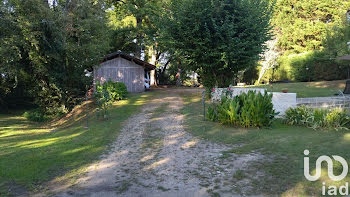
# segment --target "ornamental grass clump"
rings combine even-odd
[[[275,116],[279,114],[274,111],[272,101],[272,94],[264,93],[266,94],[257,93],[254,91],[249,91],[248,93],[244,93],[240,95],[233,97],[233,99],[229,99],[226,95],[222,98],[220,103],[214,103],[209,106],[207,114],[208,119],[212,121],[217,121],[223,124],[236,126],[249,127],[261,127],[270,126],[275,117]]]
[[[348,129],[350,125],[350,118],[346,111],[340,108],[330,109],[316,109],[308,108],[304,106],[300,106],[296,108],[291,108],[287,110],[284,118],[286,124],[304,126],[315,129],[323,128],[339,130],[337,129]]]

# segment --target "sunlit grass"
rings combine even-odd
[[[82,173],[87,166],[99,157],[115,139],[123,126],[123,122],[138,110],[144,104],[151,99],[155,93],[149,92],[148,93],[131,95],[128,99],[114,103],[108,120],[98,120],[94,114],[96,108],[90,101],[89,105],[83,104],[77,107],[69,114],[65,118],[50,123],[40,124],[27,121],[21,114],[9,115],[0,114],[0,195],[17,195],[30,191],[40,189],[40,186],[54,179],[58,181],[73,181],[77,174]],[[85,129],[86,123],[86,112],[89,111],[89,129]]]
[[[195,136],[216,142],[231,145],[241,145],[229,151],[238,154],[245,154],[253,152],[259,152],[266,156],[267,160],[255,161],[244,173],[250,175],[250,181],[253,185],[252,194],[257,194],[291,196],[320,196],[321,193],[322,181],[334,185],[344,184],[345,181],[350,181],[349,177],[342,181],[337,183],[329,180],[327,174],[323,173],[321,179],[315,182],[309,182],[304,177],[303,167],[304,149],[310,150],[310,168],[312,173],[315,167],[315,162],[318,157],[322,155],[338,155],[350,162],[350,131],[316,130],[303,127],[291,126],[284,125],[281,120],[277,120],[271,128],[264,128],[260,129],[252,128],[248,129],[244,128],[236,128],[209,121],[204,121],[202,103],[200,102],[201,94],[182,94],[185,104],[183,111],[185,118],[185,122],[186,130]],[[334,166],[336,175],[341,173],[342,168],[337,161]],[[264,176],[262,177],[254,176],[260,171]],[[328,166],[323,165],[323,172]]]

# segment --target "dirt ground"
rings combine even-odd
[[[184,91],[198,91],[200,90],[173,89],[171,90],[158,90],[163,91],[160,96],[144,106],[141,112],[131,117],[126,123],[121,133],[115,141],[111,150],[108,154],[102,156],[100,161],[90,166],[85,176],[81,177],[75,185],[55,195],[59,197],[84,196],[99,197],[117,196],[126,197],[151,197],[164,196],[168,197],[177,196],[181,197],[212,196],[241,196],[251,189],[246,179],[237,182],[234,177],[239,175],[239,171],[247,168],[252,161],[263,159],[263,156],[257,153],[238,155],[223,156],[223,152],[233,148],[232,146],[217,144],[194,137],[185,131],[183,124],[185,116],[180,113],[184,103],[179,94]]]

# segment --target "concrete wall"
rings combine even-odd
[[[275,111],[280,113],[279,116],[283,116],[288,108],[293,108],[297,106],[297,104],[296,93],[287,93],[273,92],[269,92],[269,94],[273,94],[272,99],[272,101]],[[230,91],[232,91],[232,97],[234,97],[243,93],[247,93],[248,91],[252,91],[259,92],[263,94],[264,94],[266,90],[265,89],[257,88],[232,88],[234,87],[230,88]],[[213,102],[217,102],[221,100],[221,97],[224,92],[228,90],[228,88],[216,88],[214,92],[212,94],[212,100]]]
[[[144,92],[144,74],[145,72],[143,67],[135,63],[120,57],[102,63],[100,66],[94,69],[94,87],[97,81],[100,81],[102,83],[110,79],[116,82],[122,82],[126,85],[129,92]]]
[[[272,102],[274,106],[275,111],[280,113],[279,116],[283,116],[288,108],[295,108],[297,105],[296,93],[286,93],[276,92],[272,92],[273,96],[272,98]]]

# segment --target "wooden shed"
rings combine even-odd
[[[100,83],[104,83],[106,81],[111,80],[117,82],[122,82],[126,85],[129,92],[143,92],[145,89],[145,78],[148,78],[150,71],[155,69],[156,67],[151,64],[141,60],[135,57],[124,53],[120,51],[113,53],[106,56],[104,58],[100,65],[94,68],[94,88],[98,80]]]

